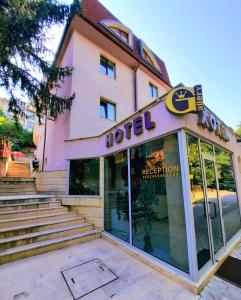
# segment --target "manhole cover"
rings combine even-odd
[[[61,272],[69,288],[74,299],[76,300],[84,296],[114,280],[118,278],[102,261],[98,259],[93,260],[89,261],[80,265],[71,268]]]

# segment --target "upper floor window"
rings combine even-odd
[[[133,48],[133,34],[131,30],[127,27],[118,21],[109,19],[105,19],[105,20],[100,21],[100,24],[113,33],[121,40],[126,44],[132,48]]]
[[[140,53],[140,55],[144,61],[148,62],[148,63],[161,73],[162,73],[161,69],[156,57],[153,53],[142,40],[138,40],[138,45]]]
[[[144,50],[143,51],[143,55],[144,59],[150,63],[150,64],[154,66],[154,64],[151,58],[148,53]]]
[[[100,72],[105,74],[109,76],[110,77],[115,79],[116,77],[116,68],[115,64],[106,58],[102,56],[100,56]]]
[[[105,100],[106,99],[101,98],[100,101],[100,117],[113,121],[116,121],[116,105],[112,103]]]
[[[112,27],[109,28],[114,32],[114,33],[118,35],[118,37],[124,41],[125,43],[129,44],[129,37],[128,33],[118,28]]]
[[[158,98],[158,88],[154,85],[151,83],[149,83],[149,88],[150,96],[153,98]]]

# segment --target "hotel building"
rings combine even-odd
[[[234,132],[206,107],[199,114],[189,113],[178,115],[174,113],[181,108],[171,102],[172,110],[168,109],[167,98],[168,93],[174,91],[169,79],[165,64],[146,44],[96,0],[81,0],[81,14],[75,17],[65,29],[57,54],[57,65],[74,67],[73,75],[66,80],[59,92],[62,96],[68,96],[75,92],[75,98],[70,111],[66,111],[55,119],[49,116],[40,128],[38,141],[37,156],[41,163],[41,171],[36,176],[38,192],[59,194],[63,204],[82,215],[102,231],[102,236],[153,265],[197,292],[202,287],[237,243],[240,236],[241,162],[241,147]],[[185,87],[180,86],[178,97],[188,107],[189,103],[185,94]]]

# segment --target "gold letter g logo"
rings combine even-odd
[[[166,100],[166,106],[168,110],[172,113],[179,115],[182,115],[191,112],[196,112],[196,101],[194,92],[194,88],[190,88],[180,87],[175,89],[174,89],[167,95]]]

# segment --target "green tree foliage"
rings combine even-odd
[[[0,112],[1,116],[0,117],[0,139],[3,140],[9,140],[12,146],[12,150],[18,151],[20,148],[29,147],[34,147],[32,136],[32,132],[30,132],[25,129],[20,125],[22,124],[16,124],[16,122],[12,122],[5,117],[1,115],[3,114]]]
[[[241,137],[241,124],[240,122],[238,129],[237,128],[236,132],[239,137]]]
[[[46,56],[50,53],[45,44],[47,38],[46,29],[55,24],[61,24],[65,22],[69,23],[71,19],[75,14],[80,13],[80,0],[74,0],[73,5],[64,5],[55,0],[0,0],[0,87],[5,87],[10,97],[9,110],[15,114],[16,120],[21,111],[21,107],[18,106],[19,95],[23,95],[32,100],[36,108],[36,112],[39,118],[41,113],[45,113],[47,109],[52,116],[56,116],[64,110],[70,108],[74,97],[74,94],[69,97],[62,97],[57,95],[56,91],[61,85],[66,77],[70,76],[73,70],[68,67],[57,67],[55,63],[51,63],[47,61]]]

